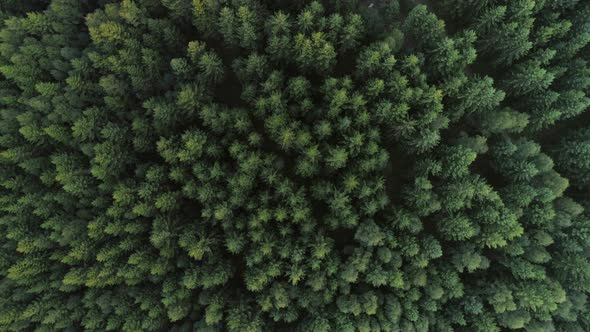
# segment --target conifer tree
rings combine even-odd
[[[252,0],[48,0],[22,1],[0,0],[0,331],[586,331],[590,330],[590,177],[590,123],[590,5],[584,1],[487,0],[401,1],[314,0],[282,1]]]

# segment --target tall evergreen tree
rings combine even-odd
[[[590,226],[589,221],[590,127],[586,111],[590,105],[590,6],[586,1],[484,0],[448,0],[415,5],[413,1],[316,0],[286,1],[248,0],[64,0],[0,1],[0,331],[571,331],[590,331]]]

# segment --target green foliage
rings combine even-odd
[[[312,1],[222,0],[0,1],[0,331],[509,331],[590,331],[590,135],[587,110],[590,105],[590,6],[586,1],[482,0],[448,0],[413,6],[411,1],[318,0]]]

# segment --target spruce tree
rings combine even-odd
[[[18,1],[0,0],[0,331],[565,331],[590,331],[590,175],[590,65],[590,6],[586,1],[484,0],[405,1],[319,0],[278,1],[256,0],[56,0]]]

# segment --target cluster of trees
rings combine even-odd
[[[590,105],[590,3],[582,0],[446,0],[417,5],[411,1],[309,0],[84,0],[21,1],[0,0],[0,331],[96,330],[101,331],[478,331],[589,331],[590,327],[590,119],[587,110]]]

